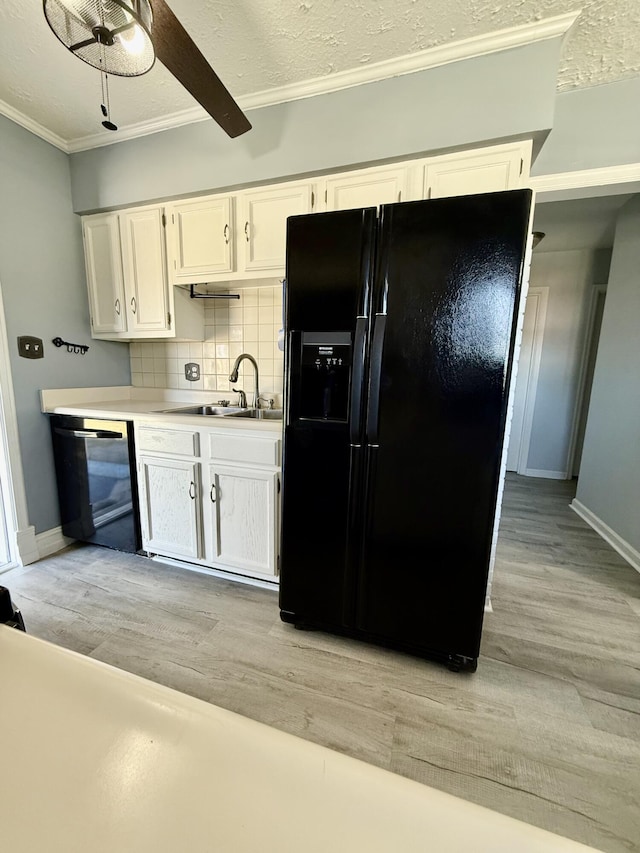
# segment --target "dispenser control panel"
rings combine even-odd
[[[349,397],[352,348],[350,333],[328,333],[324,336],[318,333],[303,334],[301,358],[301,384],[300,415],[303,419],[347,421]]]

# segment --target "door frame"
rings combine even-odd
[[[0,484],[8,537],[10,563],[0,568],[0,573],[19,565],[25,565],[39,559],[39,553],[35,536],[35,529],[29,522],[22,462],[20,452],[18,424],[10,362],[10,354],[2,294],[2,288],[0,283]]]
[[[580,368],[575,405],[573,413],[571,438],[567,458],[567,477],[572,479],[576,452],[578,431],[581,414],[587,389],[586,385],[587,379],[587,365],[593,342],[597,303],[600,297],[604,295],[606,301],[607,284],[592,284],[581,355]]]
[[[529,454],[536,398],[541,362],[542,350],[549,296],[549,286],[530,286],[526,298],[532,297],[536,299],[535,317],[531,350],[526,383],[525,398],[521,430],[519,441],[518,459],[516,470],[517,474],[527,475]],[[521,368],[519,363],[517,380],[522,377]]]

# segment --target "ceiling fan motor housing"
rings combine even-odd
[[[142,75],[152,68],[155,60],[155,53],[151,37],[153,14],[149,0],[43,0],[44,13],[49,26],[60,41],[76,56],[92,66],[108,74],[129,77]]]

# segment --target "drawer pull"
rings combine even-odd
[[[244,231],[247,244],[250,240],[249,233],[249,221],[245,221]]]
[[[211,486],[210,494],[210,498],[212,503],[216,503],[216,487],[213,483]]]
[[[196,496],[195,482],[191,481],[189,489],[189,495],[192,500],[194,500]]]
[[[133,314],[135,315],[136,313],[137,305],[135,297],[132,297],[130,303],[132,310]]]
[[[118,316],[120,316],[120,310],[121,312],[120,305],[120,301],[118,297],[115,301],[115,311]]]
[[[224,236],[225,244],[229,245],[229,225],[225,224],[223,232]]]

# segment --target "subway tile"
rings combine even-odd
[[[153,358],[153,369],[154,373],[164,373],[166,369],[165,364],[165,360],[164,355]]]
[[[259,363],[259,369],[261,374],[268,376],[273,377],[274,373],[274,363],[272,359],[260,359],[258,363]]]
[[[217,390],[222,391],[226,391],[230,390],[230,385],[228,377],[223,376],[219,375],[216,375],[216,384]]]
[[[131,373],[131,377],[132,385],[138,387],[143,387],[143,374],[140,372]]]
[[[205,374],[203,380],[204,390],[207,391],[217,390],[217,377],[213,374]]]
[[[229,352],[229,348],[227,343],[216,344],[216,358],[228,358]]]
[[[242,324],[242,317],[243,311],[242,307],[238,306],[234,306],[229,308],[229,325]]]
[[[229,325],[229,341],[243,341],[243,325]]]
[[[167,378],[166,374],[162,373],[154,373],[154,386],[157,388],[167,388]]]
[[[212,324],[206,324],[204,330],[204,336],[205,342],[215,340],[215,326]]]
[[[142,363],[142,369],[144,373],[154,373],[154,361],[153,357],[144,357],[141,359]]]
[[[179,387],[179,374],[168,374],[167,377],[167,388],[176,389]]]
[[[205,358],[203,361],[203,371],[205,375],[216,374],[216,360],[213,358]]]
[[[189,350],[190,344],[181,342],[177,344],[177,358],[182,359],[189,359]]]
[[[260,307],[265,306],[272,306],[274,299],[273,293],[273,289],[269,287],[258,288],[258,304]]]
[[[229,359],[235,359],[244,352],[244,346],[243,342],[229,342]]]
[[[163,358],[165,355],[165,342],[153,342],[152,347],[153,352],[153,356],[157,358],[158,357]]]
[[[216,306],[214,317],[214,323],[216,326],[220,325],[224,325],[228,324],[229,320],[229,309],[227,305],[221,306]]]
[[[271,324],[273,321],[273,308],[269,306],[264,307],[260,306],[258,310],[258,320],[259,324]]]
[[[241,304],[244,308],[251,307],[256,307],[258,304],[258,293],[257,289],[251,288],[244,288],[241,293]]]
[[[189,356],[191,360],[197,361],[203,359],[203,344],[199,342],[193,342],[189,344]]]
[[[245,325],[249,325],[253,324],[257,325],[258,321],[258,307],[245,307],[243,313],[243,322]]]
[[[178,362],[177,358],[165,358],[165,369],[167,374],[178,374]]]
[[[258,355],[259,359],[273,359],[273,343],[270,341],[263,341],[258,343]]]
[[[142,372],[142,357],[135,357],[131,356],[130,359],[130,368],[132,373],[134,372],[138,373]]]
[[[216,350],[216,344],[213,342],[205,342],[203,346],[203,357],[208,359],[215,358]]]
[[[229,359],[221,358],[215,359],[215,370],[210,371],[217,374],[228,375],[230,372],[230,366]]]
[[[143,377],[142,382],[143,387],[155,387],[155,377],[153,373],[143,373],[142,376]]]
[[[263,325],[261,324],[258,328],[258,341],[269,341],[273,342],[274,337],[273,328],[272,326],[267,324]]]
[[[215,326],[215,343],[227,343],[229,339],[229,325],[224,325],[222,326]]]
[[[141,357],[142,355],[141,346],[141,342],[135,341],[130,343],[129,348],[130,352],[130,356],[134,357]]]
[[[283,319],[282,308],[281,304],[273,307],[273,322],[280,328],[283,324]]]

